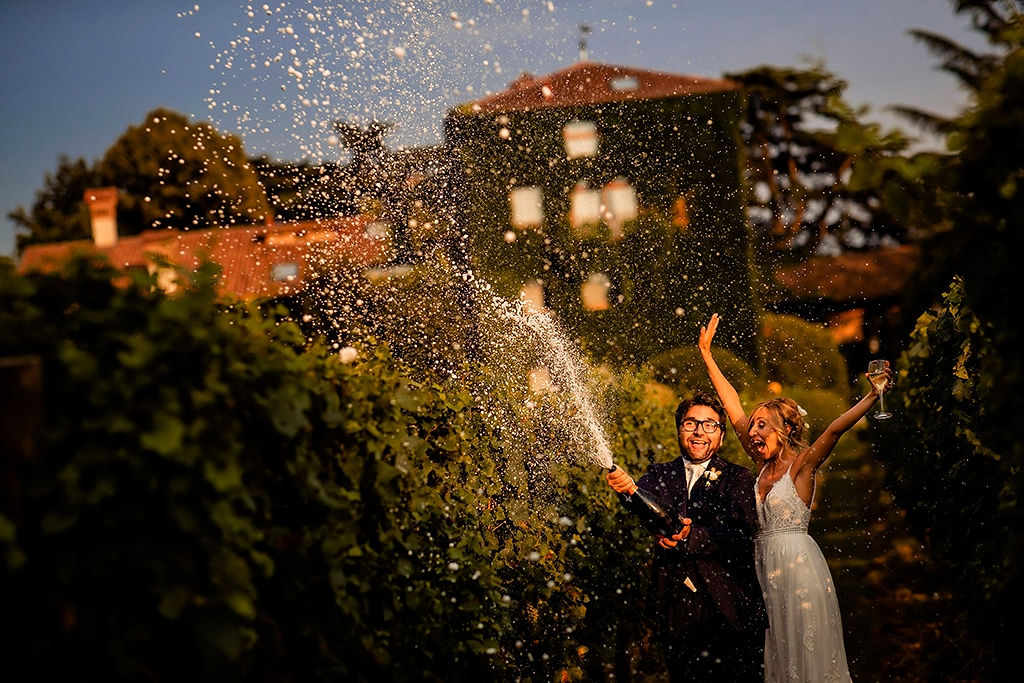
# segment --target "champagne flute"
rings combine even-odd
[[[873,417],[880,420],[889,418],[893,415],[884,409],[884,395],[887,382],[886,372],[887,362],[884,360],[870,360],[868,367],[868,375],[869,379],[878,392],[880,401],[879,406],[879,411],[873,414]]]

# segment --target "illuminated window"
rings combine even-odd
[[[610,307],[609,294],[611,287],[611,283],[608,277],[603,273],[592,273],[581,287],[581,298],[584,308],[591,311],[597,311],[606,310]]]
[[[585,237],[594,234],[592,228],[602,220],[601,199],[600,191],[590,189],[586,182],[581,182],[576,185],[570,197],[570,223],[577,237]]]
[[[529,371],[528,376],[528,384],[531,392],[535,394],[543,394],[556,392],[557,388],[552,379],[550,371],[546,366],[537,366]]]
[[[685,230],[688,226],[690,221],[688,213],[688,206],[686,198],[681,194],[673,204],[673,212],[672,225],[681,230]]]
[[[566,124],[563,129],[563,136],[567,159],[596,156],[598,149],[598,132],[594,122],[574,120]]]
[[[519,293],[520,299],[523,303],[524,312],[531,313],[543,311],[545,307],[544,298],[544,289],[543,282],[539,280],[530,280],[524,284]]]
[[[609,228],[612,240],[623,237],[623,227],[625,223],[637,219],[637,199],[635,190],[624,178],[620,177],[608,183],[602,190],[603,217]]]
[[[511,190],[509,197],[510,209],[510,222],[515,228],[537,227],[543,224],[543,198],[541,188],[534,186],[527,187],[517,187]]]
[[[299,267],[297,263],[293,262],[282,262],[271,265],[271,280],[279,282],[291,282],[298,278],[299,272]]]
[[[621,76],[612,79],[610,82],[610,86],[613,91],[619,91],[636,90],[638,87],[638,80],[633,76]]]

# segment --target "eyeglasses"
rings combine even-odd
[[[692,418],[686,418],[681,422],[681,427],[684,432],[691,433],[701,426],[705,434],[713,434],[725,426],[721,423],[713,420],[699,420]]]

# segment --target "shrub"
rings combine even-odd
[[[973,618],[974,629],[965,638],[969,644],[979,635],[983,642],[974,642],[975,665],[984,672],[992,660],[991,645],[1015,618],[1019,580],[1015,575],[1020,555],[1018,494],[1020,463],[1010,453],[994,451],[990,438],[1005,431],[1007,422],[1017,415],[993,410],[992,394],[1004,378],[995,372],[1002,362],[991,341],[996,329],[969,307],[962,282],[958,278],[944,295],[941,309],[921,315],[907,348],[898,361],[898,382],[887,402],[895,416],[879,428],[886,437],[875,441],[876,457],[886,462],[886,483],[920,537],[928,540],[929,548],[948,573],[950,585],[972,585],[968,593],[953,591],[962,610]]]
[[[9,268],[0,272],[0,357],[34,355],[44,366],[45,426],[34,459],[5,457],[0,508],[0,635],[10,650],[9,671],[33,671],[33,678],[188,680],[551,680],[557,676],[594,679],[653,671],[657,665],[643,617],[650,537],[624,516],[600,469],[548,450],[542,413],[525,411],[516,426],[487,420],[466,387],[425,378],[396,362],[385,348],[363,348],[357,361],[346,365],[320,345],[306,346],[303,334],[274,309],[216,303],[213,270],[205,266],[185,292],[168,298],[144,274],[127,283],[119,271],[78,260],[64,274],[17,276]],[[671,409],[646,401],[642,378],[609,379],[611,442],[616,462],[639,474],[650,460],[675,457]]]
[[[768,381],[776,381],[786,385],[811,389],[828,389],[842,393],[848,392],[848,377],[845,361],[830,333],[819,325],[807,322],[794,316],[765,313],[762,320],[762,352],[763,374]]]
[[[699,389],[714,393],[704,362],[696,346],[682,346],[654,356],[646,364],[655,380],[675,388],[677,393],[690,395]],[[740,391],[753,391],[758,383],[754,370],[735,354],[726,349],[715,347],[714,352],[715,360],[731,383]]]

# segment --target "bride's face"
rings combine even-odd
[[[781,437],[781,421],[766,408],[762,407],[755,411],[748,421],[748,433],[751,445],[758,454],[760,458],[766,460],[776,458],[781,454],[784,446],[784,441]]]

